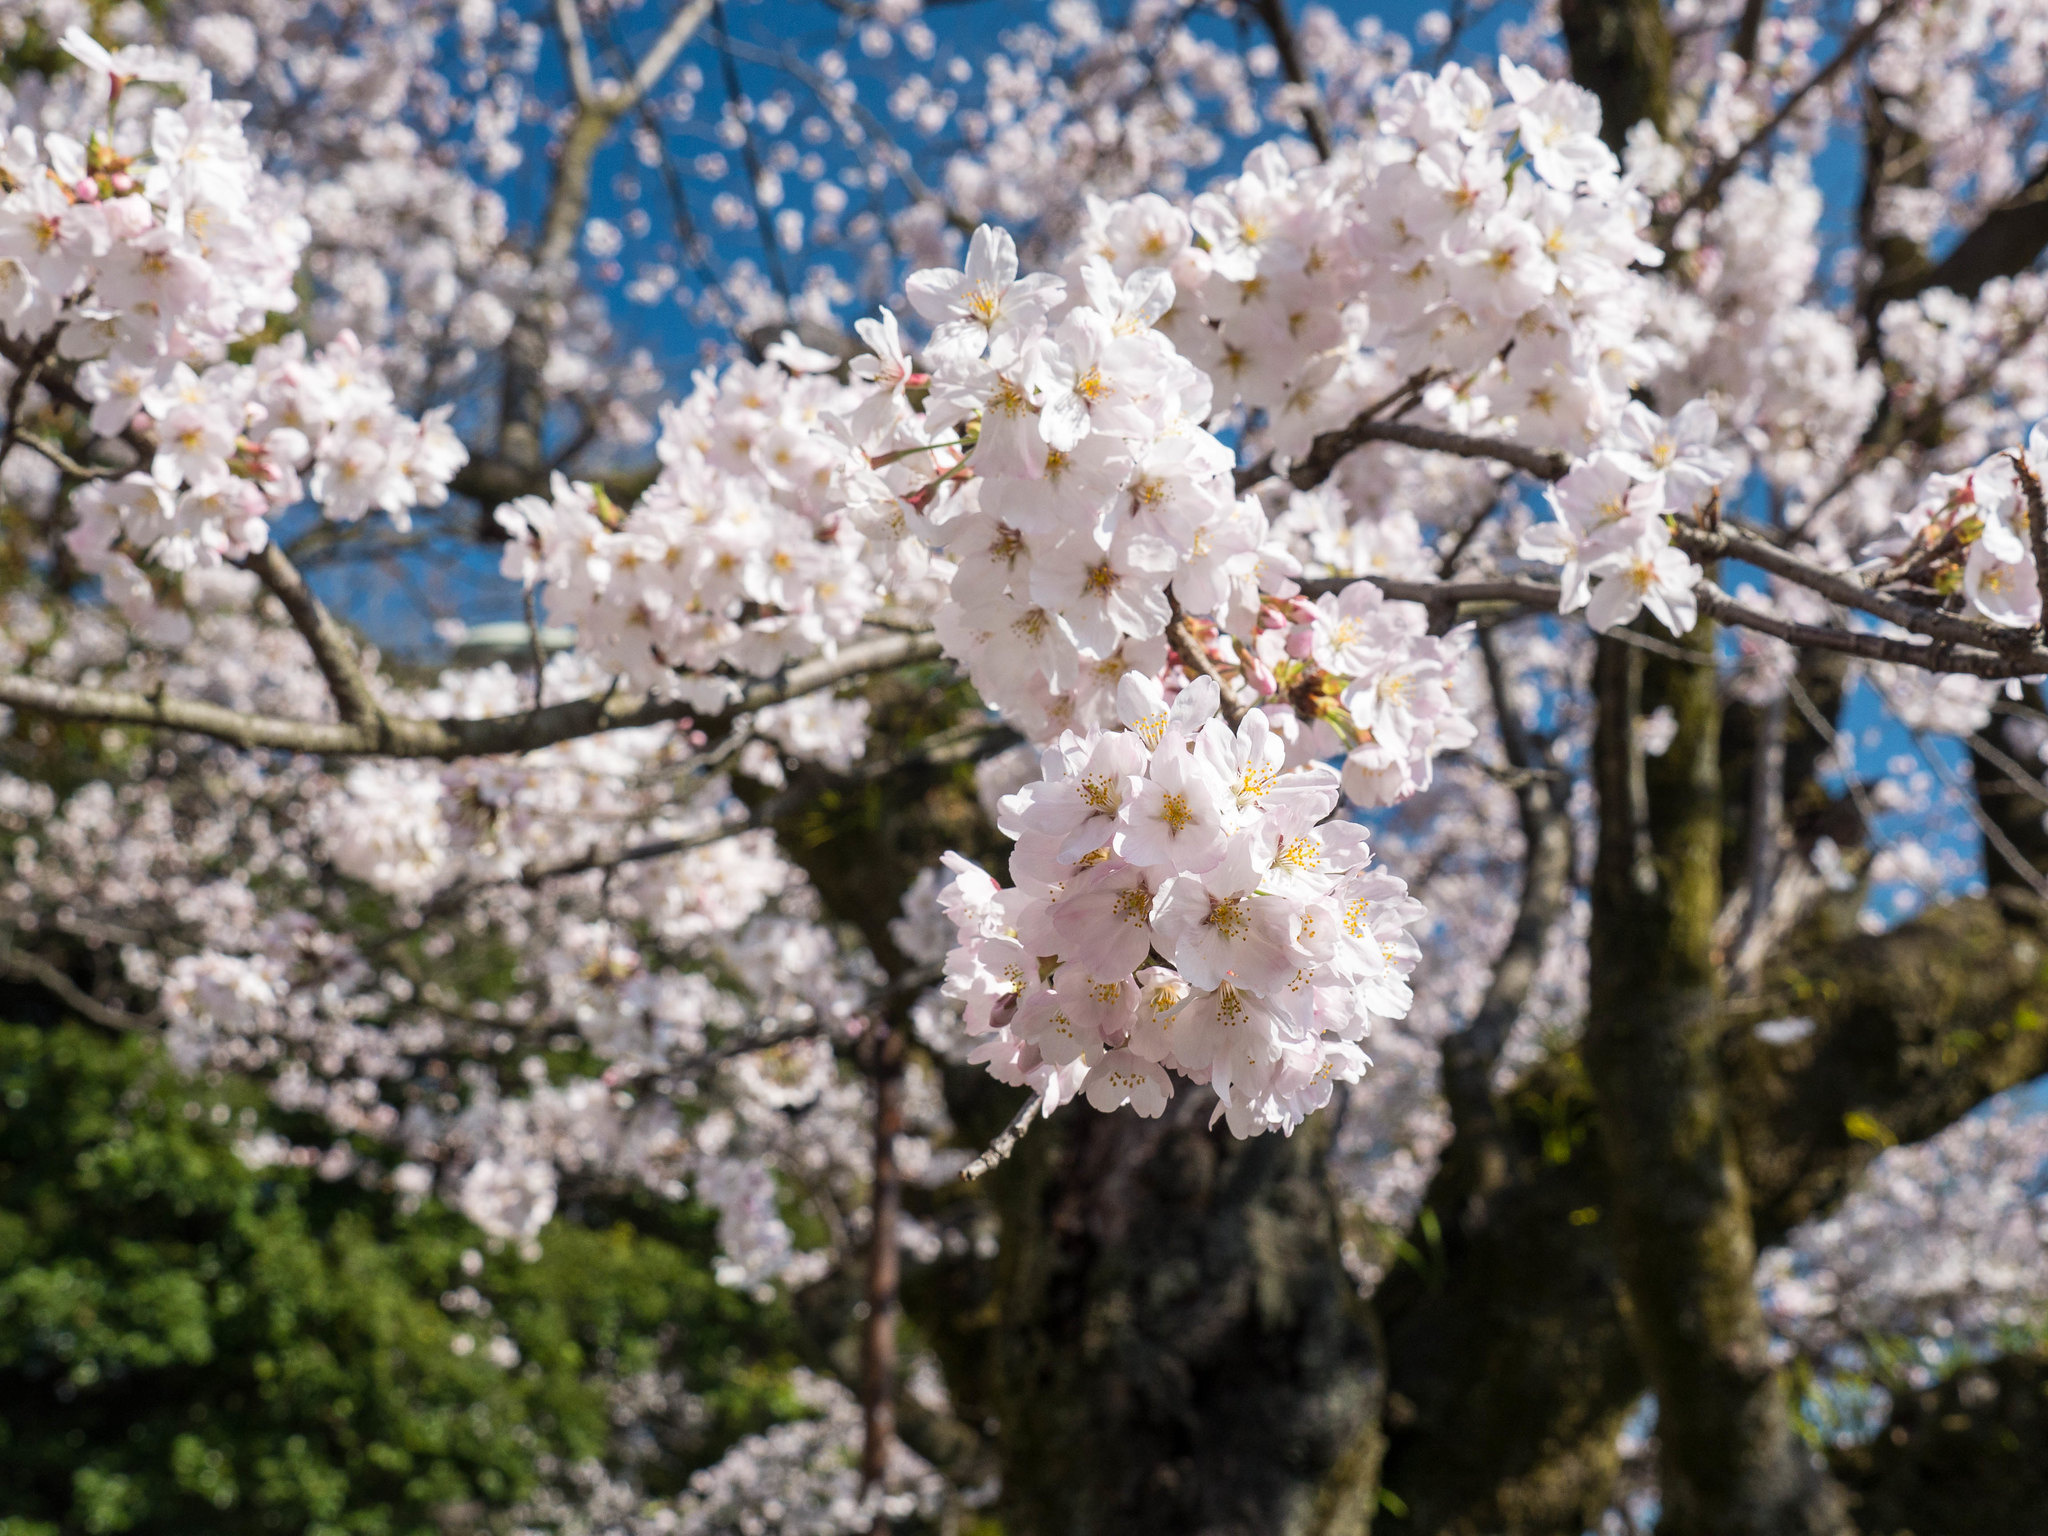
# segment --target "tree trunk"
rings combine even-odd
[[[1210,1095],[1185,1087],[1157,1122],[1075,1108],[1036,1129],[993,1179],[1002,1216],[1000,1386],[1006,1531],[1028,1536],[1363,1536],[1376,1499],[1382,1377],[1376,1328],[1341,1263],[1326,1162],[1333,1115],[1317,1115],[1291,1137],[1269,1135],[1242,1142],[1207,1127]]]
[[[1724,1106],[1718,1055],[1721,998],[1711,935],[1720,904],[1719,702],[1711,626],[1701,625],[1682,642],[1698,661],[1655,659],[1612,638],[1601,640],[1596,670],[1598,713],[1593,757],[1601,824],[1592,898],[1591,985],[1584,1058],[1600,1120],[1612,1188],[1612,1231],[1631,1333],[1660,1408],[1661,1530],[1672,1536],[1755,1536],[1848,1530],[1842,1499],[1794,1431],[1753,1285],[1755,1250],[1747,1185]],[[1662,757],[1645,756],[1636,722],[1661,705],[1673,710],[1678,733]]]
[[[1659,0],[1560,0],[1559,14],[1570,57],[1573,79],[1599,97],[1602,110],[1601,137],[1619,153],[1630,129],[1640,121],[1649,120],[1660,132],[1665,129],[1670,109],[1669,81],[1672,63],[1672,41]]]
[[[1587,1086],[1575,1056],[1549,1061],[1521,1083],[1502,1109],[1508,1172],[1474,1221],[1457,1159],[1447,1157],[1427,1194],[1428,1209],[1442,1213],[1439,1246],[1425,1230],[1412,1239],[1421,1262],[1393,1270],[1373,1298],[1388,1340],[1387,1452],[1382,1483],[1405,1513],[1381,1523],[1386,1536],[1573,1536],[1598,1525],[1619,1468],[1615,1436],[1644,1383],[1617,1305],[1613,1257],[1598,1220],[1608,1205],[1608,1177],[1598,1145]]]

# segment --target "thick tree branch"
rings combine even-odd
[[[634,696],[591,697],[512,715],[467,719],[381,715],[359,721],[317,722],[250,714],[197,700],[69,685],[26,676],[0,676],[0,704],[59,717],[194,732],[236,746],[332,755],[373,754],[389,757],[442,759],[525,752],[607,731],[691,719],[704,730],[716,733],[738,716],[879,671],[938,658],[942,654],[935,636],[888,635],[843,647],[836,656],[800,663],[778,677],[747,685],[738,701],[722,710],[704,713],[681,700]]]
[[[1675,1536],[1849,1531],[1840,1493],[1818,1475],[1792,1427],[1754,1289],[1755,1248],[1749,1192],[1730,1127],[1716,1050],[1721,998],[1711,938],[1720,903],[1719,699],[1716,678],[1702,669],[1656,663],[1603,641],[1596,664],[1595,772],[1600,818],[1593,901],[1590,999],[1583,1055],[1596,1104],[1612,1191],[1616,1249],[1638,1355],[1658,1398],[1663,1521]],[[1658,704],[1674,710],[1678,734],[1661,757],[1646,758],[1635,722]],[[1702,623],[1685,642],[1710,653],[1713,627]]]
[[[1562,1053],[1524,1079],[1505,1102],[1516,1178],[1476,1232],[1445,1219],[1442,1253],[1392,1273],[1374,1298],[1388,1325],[1392,1430],[1386,1482],[1409,1503],[1413,1531],[1546,1532],[1594,1528],[1610,1499],[1615,1428],[1645,1385],[1613,1297],[1608,1176],[1586,1138],[1595,1128],[1576,1054]],[[1717,1048],[1760,1247],[1832,1206],[1880,1148],[1850,1129],[1874,1124],[1902,1142],[1929,1138],[1992,1095],[2048,1072],[2048,990],[2042,985],[2040,928],[1981,898],[1949,903],[1881,936],[1856,929],[1853,898],[1813,910],[1766,968],[1759,995],[1730,1016]],[[1758,1038],[1752,1024],[1790,1013],[1812,1017],[1814,1032],[1790,1047]],[[1454,1146],[1425,1199],[1446,1216],[1460,1208]]]
[[[304,638],[329,689],[343,723],[365,727],[379,720],[383,713],[363,671],[352,643],[279,546],[272,541],[242,562],[282,604],[295,629]]]
[[[44,989],[83,1021],[105,1029],[128,1033],[150,1032],[159,1021],[160,1013],[156,1009],[144,1014],[134,1014],[99,1001],[78,987],[63,970],[33,954],[16,949],[4,940],[0,940],[0,972]]]
[[[2048,246],[2048,166],[2041,168],[2015,194],[1991,210],[1938,263],[1911,274],[1884,291],[1882,297],[1888,301],[1911,298],[1928,289],[1945,288],[1965,298],[1975,298],[1989,281],[2028,270]]]
[[[1627,133],[1640,121],[1650,121],[1660,133],[1666,131],[1670,114],[1673,41],[1660,0],[1560,0],[1559,15],[1568,50],[1573,80],[1596,94],[1602,107],[1601,138],[1618,153],[1624,148]]]
[[[526,495],[547,495],[551,491],[552,471],[546,464],[521,465],[497,454],[476,450],[450,481],[451,492],[475,500],[488,509]],[[658,477],[658,464],[632,469],[575,478],[584,479],[602,487],[610,499],[620,507],[630,507]],[[503,537],[491,523],[488,531],[491,537]]]

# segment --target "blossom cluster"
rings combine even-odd
[[[677,671],[708,674],[724,666],[759,675],[852,637],[882,597],[886,576],[857,526],[834,504],[833,487],[845,450],[823,427],[826,415],[855,408],[851,390],[825,375],[796,373],[772,363],[700,373],[688,399],[663,408],[659,476],[628,512],[621,513],[598,488],[557,478],[551,498],[524,497],[499,510],[498,520],[510,535],[503,572],[530,587],[544,582],[549,620],[575,626],[581,652],[641,689],[678,686]],[[692,680],[711,704],[724,696],[716,679]]]
[[[310,497],[330,521],[355,522],[374,509],[406,528],[412,507],[440,505],[467,455],[440,407],[417,421],[399,409],[376,360],[346,331],[328,346],[310,354],[303,333],[258,348],[250,363],[218,362],[199,372],[179,361],[164,376],[140,366],[81,371],[81,386],[95,398],[94,425],[105,434],[131,431],[156,446],[149,468],[83,486],[72,500],[78,519],[66,542],[83,571],[100,575],[106,595],[138,626],[162,629],[154,591],[136,556],[173,575],[255,553],[268,543],[270,519]]]
[[[1037,738],[1110,721],[1118,679],[1127,671],[1161,674],[1175,605],[1248,632],[1258,608],[1261,559],[1288,560],[1269,540],[1263,511],[1232,489],[1233,454],[1203,426],[1213,407],[1208,381],[1154,326],[1174,301],[1172,277],[1156,268],[1120,280],[1101,262],[1087,267],[1078,293],[1052,274],[1021,275],[1010,235],[985,225],[975,233],[964,270],[925,269],[909,278],[910,302],[934,327],[924,372],[913,362],[892,314],[859,326],[873,351],[853,364],[871,393],[846,427],[865,454],[843,466],[838,487],[851,515],[875,537],[922,541],[941,550],[953,569],[935,624],[946,650],[965,666],[983,697]]]
[[[1719,424],[1711,407],[1697,401],[1687,404],[1668,424],[1639,402],[1631,403],[1606,447],[1578,463],[1546,493],[1553,520],[1527,529],[1519,546],[1522,557],[1562,566],[1560,612],[1586,611],[1589,624],[1599,632],[1630,622],[1646,607],[1673,635],[1689,632],[1698,618],[1695,590],[1704,573],[1672,543],[1667,515],[1688,512],[1717,490],[1731,468],[1714,446]]]
[[[2023,450],[2001,450],[1964,472],[1929,476],[1917,501],[1899,518],[1903,534],[1879,545],[1897,573],[1925,566],[1941,590],[1959,589],[1974,608],[1992,623],[2016,629],[2036,628],[2042,621],[2041,581],[2032,541],[2036,522],[2048,513],[2043,504],[2043,475],[2048,473],[2048,422],[2034,426]]]
[[[1453,63],[1434,76],[1406,72],[1380,93],[1375,133],[1346,144],[1324,164],[1295,165],[1277,144],[1254,150],[1242,175],[1203,193],[1184,214],[1154,195],[1092,207],[1076,249],[1126,275],[1142,265],[1171,270],[1180,296],[1167,327],[1179,347],[1215,380],[1219,403],[1262,416],[1267,445],[1289,455],[1409,379],[1428,381],[1422,400],[1463,430],[1489,422],[1528,442],[1580,447],[1611,426],[1651,361],[1638,340],[1646,282],[1632,267],[1660,260],[1641,235],[1649,207],[1598,135],[1599,106],[1588,90],[1502,59],[1503,100],[1478,72]]]
[[[1231,451],[1203,425],[1215,408],[1207,375],[1186,360],[1155,324],[1174,307],[1175,279],[1166,268],[1141,267],[1122,279],[1100,259],[1082,265],[1077,294],[1051,274],[1020,276],[1013,242],[987,226],[976,233],[965,270],[925,270],[910,278],[911,301],[934,326],[928,372],[919,372],[892,315],[860,324],[874,351],[853,365],[874,390],[846,426],[865,451],[844,465],[839,483],[857,518],[878,537],[919,538],[941,549],[953,571],[934,627],[983,696],[1037,738],[1114,724],[1122,676],[1229,674],[1268,715],[1290,765],[1349,751],[1349,787],[1360,804],[1384,804],[1427,783],[1434,755],[1469,743],[1473,729],[1443,684],[1463,646],[1428,636],[1421,607],[1386,603],[1375,587],[1307,602],[1293,578],[1301,568],[1256,498],[1235,493]],[[928,447],[938,432],[957,433],[954,442]]]
[[[1412,1000],[1407,977],[1420,953],[1408,930],[1422,912],[1399,879],[1372,866],[1365,829],[1330,817],[1340,799],[1336,772],[1324,764],[1285,769],[1283,747],[1262,712],[1249,713],[1234,731],[1218,717],[1215,682],[1200,678],[1169,701],[1156,681],[1129,673],[1117,689],[1125,729],[1065,735],[1042,756],[1040,781],[1003,800],[999,825],[1015,841],[1008,889],[956,854],[947,856],[956,878],[942,898],[958,938],[946,961],[946,989],[982,1041],[971,1054],[1000,1080],[1033,1086],[1048,1111],[1079,1093],[1104,1112],[1129,1104],[1142,1116],[1163,1114],[1175,1074],[1214,1088],[1219,1117],[1239,1136],[1292,1129],[1368,1065],[1361,1045],[1376,1020],[1402,1017]]]
[[[113,95],[122,84],[165,89],[147,114],[108,115],[108,124],[83,139],[15,124],[0,150],[0,324],[14,338],[39,339],[52,334],[59,357],[102,364],[89,378],[135,366],[160,372],[176,362],[217,358],[229,343],[261,326],[267,313],[295,308],[292,282],[307,230],[259,165],[239,126],[246,107],[213,100],[207,72],[163,60],[147,49],[112,55],[75,27],[62,43]]]
[[[245,107],[212,99],[210,76],[189,62],[131,48],[111,55],[75,28],[64,43],[104,89],[107,124],[81,139],[15,126],[0,156],[0,325],[38,356],[70,368],[95,435],[126,440],[146,465],[116,479],[95,479],[77,492],[70,552],[135,624],[160,634],[182,630],[183,616],[163,613],[139,557],[172,574],[251,554],[268,542],[268,519],[311,496],[331,519],[351,522],[378,507],[403,524],[411,506],[438,504],[467,456],[440,409],[419,422],[400,411],[374,360],[346,333],[310,357],[303,334],[257,348],[249,364],[224,361],[228,347],[261,331],[269,315],[297,309],[294,280],[310,235],[286,190],[264,172],[240,125]],[[147,112],[112,110],[153,90],[159,99]]]

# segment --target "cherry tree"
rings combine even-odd
[[[2048,894],[2048,537],[2041,17],[2008,3],[1458,5],[1401,29],[1317,5],[1058,5],[995,36],[895,2],[760,13],[715,2],[76,6],[43,0],[10,11],[0,201],[6,880],[0,970],[100,1029],[152,1032],[184,1071],[252,1074],[325,1137],[244,1148],[451,1203],[500,1243],[538,1244],[567,1189],[625,1186],[715,1210],[724,1284],[812,1298],[843,1339],[791,1380],[808,1417],[744,1442],[659,1508],[605,1468],[575,1468],[519,1518],[528,1530],[918,1529],[995,1501],[1009,1530],[1302,1531],[1630,1528],[1647,1500],[1673,1532],[1887,1530],[1880,1461],[1914,1439],[1829,1418],[1890,1337],[1934,1341],[1901,1389],[2006,1353],[2042,1318],[2040,1128],[2002,1093],[2048,1069],[2040,925]]]

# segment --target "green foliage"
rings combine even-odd
[[[612,1453],[608,1387],[636,1371],[679,1371],[709,1411],[686,1437],[652,1445],[658,1492],[775,1411],[786,1322],[711,1280],[707,1222],[687,1212],[655,1237],[622,1220],[597,1230],[558,1220],[543,1235],[539,1260],[486,1254],[477,1230],[435,1204],[403,1217],[383,1194],[290,1169],[251,1170],[232,1146],[259,1121],[254,1096],[231,1082],[204,1092],[161,1065],[148,1042],[0,1025],[0,1510],[0,1536],[158,1532],[305,1532],[320,1536],[394,1536],[480,1524],[530,1491],[544,1466]]]

